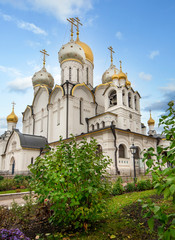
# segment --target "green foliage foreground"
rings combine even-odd
[[[151,173],[152,175],[154,188],[156,189],[158,194],[163,194],[165,199],[172,199],[172,204],[175,204],[175,112],[174,103],[172,100],[168,105],[169,107],[166,115],[162,116],[159,121],[159,125],[163,125],[164,129],[163,134],[165,134],[165,138],[169,145],[168,147],[158,146],[156,150],[152,148],[148,149],[148,150],[144,155],[144,159],[148,168],[146,173]],[[150,210],[145,214],[146,217],[150,216],[148,223],[151,230],[154,228],[154,223],[156,219],[161,222],[161,226],[159,226],[158,231],[159,239],[164,239],[168,240],[171,239],[175,239],[175,213],[171,214],[166,214],[163,208],[154,204],[153,202],[149,204],[144,204],[142,208]]]
[[[74,228],[84,227],[86,230],[89,223],[95,221],[100,213],[105,208],[105,197],[109,192],[109,186],[107,178],[107,168],[111,161],[107,156],[97,152],[97,143],[95,139],[93,139],[88,143],[85,139],[78,143],[74,138],[69,142],[65,142],[61,140],[56,149],[52,149],[46,153],[43,157],[38,157],[33,165],[30,165],[30,171],[32,172],[33,182],[32,188],[39,196],[39,200],[48,204],[53,212],[50,220],[57,225],[66,226],[70,226]]]

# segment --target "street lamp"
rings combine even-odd
[[[137,149],[136,145],[135,147],[134,144],[132,144],[132,147],[131,145],[130,150],[133,156],[133,160],[134,174],[134,183],[136,183],[136,174],[135,161],[135,156]]]

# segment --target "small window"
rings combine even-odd
[[[109,98],[109,105],[110,107],[116,105],[117,105],[117,94],[115,90],[114,90],[110,93]]]
[[[94,125],[93,124],[91,126],[93,132],[94,128]]]
[[[97,155],[98,155],[102,153],[102,147],[99,143],[97,146],[96,156]]]
[[[31,163],[33,166],[33,156],[31,159]]]
[[[96,124],[97,128],[98,130],[99,128],[99,123]]]
[[[86,68],[86,76],[87,84],[89,84],[89,70],[90,69]]]
[[[72,75],[71,71],[71,67],[69,67],[69,81],[71,81],[71,76],[72,78],[71,74]]]
[[[102,121],[102,128],[105,128],[105,123],[106,122]]]
[[[135,159],[140,159],[140,151],[139,147],[136,148]]]
[[[79,84],[79,69],[77,69],[77,81]]]
[[[80,104],[79,102],[80,106],[79,108],[80,110],[80,124],[83,124],[83,99],[80,99]]]
[[[123,144],[119,145],[119,158],[125,158],[125,148]]]
[[[128,105],[131,109],[132,106],[131,105],[131,93],[128,93]]]
[[[135,110],[137,110],[137,97],[135,95],[134,100],[135,106]]]

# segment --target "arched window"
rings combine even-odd
[[[89,83],[89,70],[87,66],[86,71],[86,79],[88,85]]]
[[[15,161],[14,157],[12,157],[10,163],[11,174],[13,175],[15,172]]]
[[[136,147],[135,159],[140,159],[140,151],[139,147]]]
[[[99,128],[99,123],[96,124],[97,128],[98,130]]]
[[[122,90],[122,97],[123,105],[126,106],[125,97],[125,92],[126,91]]]
[[[79,84],[79,69],[77,69],[77,81]]]
[[[32,166],[34,161],[33,160],[33,156],[31,159],[31,162]]]
[[[97,146],[96,155],[100,155],[102,152],[102,147],[99,143]]]
[[[125,148],[123,144],[120,144],[119,147],[119,158],[125,158]]]
[[[131,93],[129,91],[128,96],[128,107],[132,108],[130,107],[132,107],[131,102]]]
[[[137,97],[135,96],[134,98],[135,110],[137,110]]]
[[[83,124],[83,100],[81,97],[79,104],[81,105],[79,106],[80,112],[80,124]]]
[[[42,109],[41,112],[41,133],[43,130],[43,123],[44,113],[44,109]]]
[[[111,125],[115,125],[115,121],[113,121],[112,120]]]
[[[72,74],[71,73],[71,67],[69,67],[69,81],[71,81]]]
[[[57,125],[61,124],[60,123],[60,99],[58,99],[57,106]]]
[[[102,128],[106,127],[105,126],[105,122],[103,120],[102,122]]]
[[[94,128],[94,125],[93,124],[91,126],[93,132]]]
[[[117,94],[115,90],[112,90],[109,95],[109,105],[110,107],[116,105],[117,105]]]

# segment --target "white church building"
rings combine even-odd
[[[16,129],[18,118],[14,112],[14,105],[11,113],[7,118],[7,131],[0,136],[0,175],[25,174],[29,173],[27,166],[35,161],[36,157],[41,154],[46,145],[53,147],[57,146],[60,136],[65,140],[69,139],[72,133],[78,141],[85,137],[89,140],[93,137],[97,140],[100,149],[113,160],[110,169],[111,175],[132,176],[133,172],[133,160],[130,148],[133,143],[137,148],[136,157],[136,168],[137,174],[144,174],[145,170],[145,166],[142,162],[141,152],[150,147],[156,148],[157,144],[163,144],[160,135],[157,135],[154,129],[155,122],[150,115],[148,122],[149,128],[148,135],[146,132],[146,127],[141,123],[140,100],[140,94],[132,88],[132,84],[128,79],[127,74],[123,72],[121,60],[119,70],[113,63],[113,50],[110,46],[111,56],[111,62],[109,68],[103,73],[100,85],[94,87],[93,80],[94,59],[93,53],[90,47],[79,39],[79,18],[71,19],[71,40],[60,48],[58,55],[61,71],[61,85],[54,85],[54,79],[51,74],[47,72],[45,65],[45,55],[48,55],[45,50],[42,51],[43,55],[43,65],[42,69],[34,74],[31,80],[33,84],[34,94],[32,105],[28,105],[23,113],[23,128],[22,133]],[[77,27],[77,35],[76,40],[73,39],[73,26]]]

